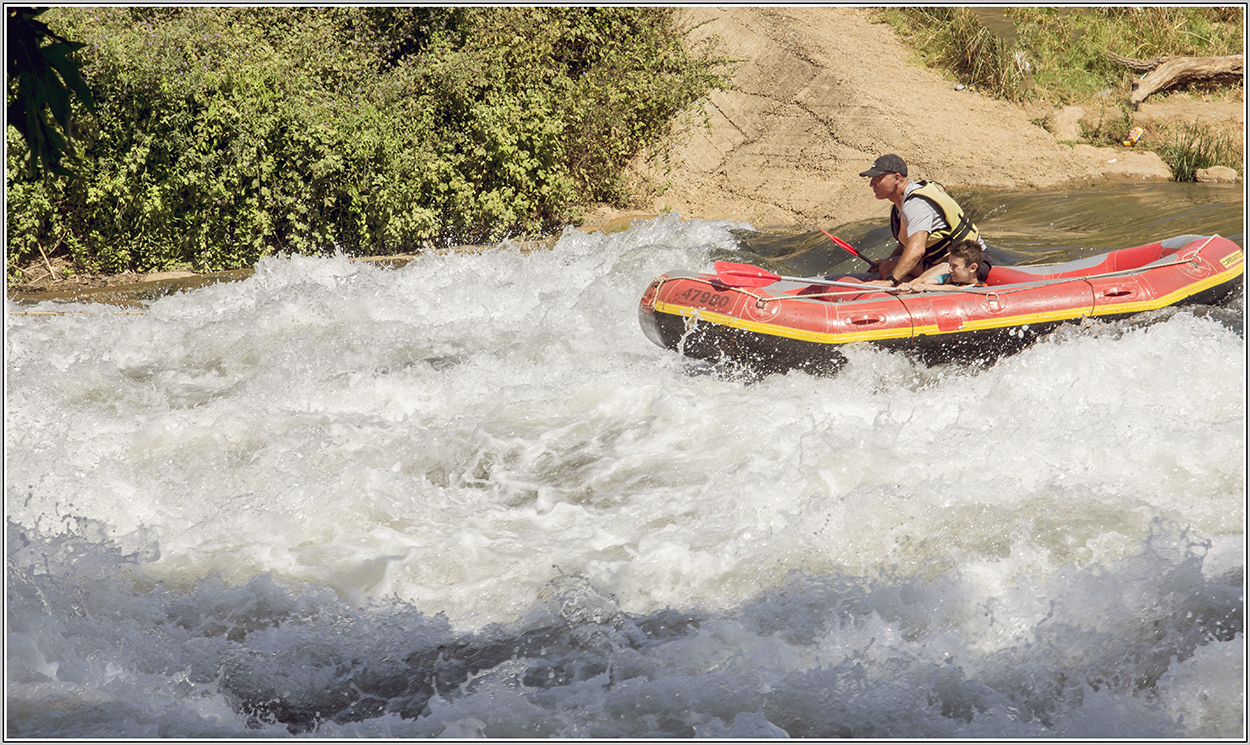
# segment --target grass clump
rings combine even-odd
[[[949,70],[964,83],[1008,100],[1017,101],[1021,99],[1024,76],[1024,58],[1017,60],[1011,41],[997,34],[983,23],[973,9],[966,7],[913,7],[881,10],[882,17],[894,27],[897,33],[914,47],[919,57],[929,66]]]
[[[1114,146],[1121,145],[1128,137],[1133,125],[1133,112],[1130,106],[1124,104],[1114,109],[1108,108],[1099,108],[1093,119],[1082,119],[1078,125],[1082,135],[1081,141],[1099,146]]]
[[[1172,170],[1174,181],[1194,181],[1198,171],[1216,166],[1227,166],[1237,171],[1239,177],[1244,178],[1244,143],[1226,132],[1222,132],[1203,124],[1191,121],[1170,126],[1161,143],[1153,147]]]

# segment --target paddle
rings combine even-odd
[[[833,241],[836,245],[868,263],[870,267],[875,268],[879,265],[880,261],[868,258],[862,255],[849,244],[837,237],[832,235],[821,228],[817,228]]]
[[[718,278],[724,284],[731,287],[761,287],[780,280],[789,280],[809,284],[853,288],[868,292],[895,292],[898,288],[839,281],[783,276],[752,265],[724,262],[714,262],[714,268]]]

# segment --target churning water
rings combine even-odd
[[[1246,358],[1241,299],[1224,309],[1159,311],[1140,321],[1066,327],[1017,355],[977,367],[921,367],[902,355],[855,348],[838,376],[778,375],[752,380],[655,348],[638,328],[637,299],[655,274],[744,253],[742,226],[662,217],[607,236],[568,230],[553,250],[528,254],[508,245],[477,255],[427,255],[392,270],[335,257],[264,259],[250,279],[159,298],[132,315],[103,304],[6,305],[7,734],[12,737],[551,737],[1240,737],[1244,733]],[[1040,227],[1001,251],[1069,250]],[[1171,233],[1216,232],[1181,220]],[[1136,243],[1164,237],[1156,225]]]

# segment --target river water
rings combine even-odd
[[[1246,386],[1244,299],[1216,309],[1159,311],[1137,321],[1065,328],[1018,354],[980,367],[923,367],[901,355],[854,347],[838,376],[742,376],[653,347],[637,325],[637,299],[655,274],[737,256],[796,272],[829,272],[845,257],[812,236],[762,236],[744,225],[661,217],[609,235],[567,230],[552,251],[528,253],[508,244],[480,254],[424,255],[394,270],[334,257],[264,259],[251,277],[146,301],[138,311],[95,303],[5,304],[8,737],[762,737],[1051,738],[1240,737],[1244,734]],[[964,194],[1000,259],[1042,262],[1177,234],[1219,232],[1245,245],[1240,188],[1114,185],[1044,194]],[[889,250],[875,222],[835,228],[871,255]]]

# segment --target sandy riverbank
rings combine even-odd
[[[880,153],[895,152],[908,161],[912,176],[956,186],[1030,190],[1095,179],[1167,180],[1171,172],[1154,152],[1069,145],[1038,123],[1047,116],[1059,123],[1074,113],[1035,104],[1028,108],[987,98],[916,64],[888,25],[874,21],[868,8],[699,7],[686,11],[696,39],[718,35],[724,55],[743,60],[733,80],[738,89],[713,93],[703,106],[708,125],[683,132],[667,161],[635,162],[636,172],[668,188],[639,207],[642,214],[672,210],[689,217],[747,220],[760,229],[805,229],[880,216],[885,212],[858,175]],[[1174,103],[1145,103],[1137,117],[1155,122],[1196,117],[1220,120],[1244,132],[1243,103],[1238,101],[1187,107]],[[602,209],[588,216],[587,226],[622,216],[618,210]]]

